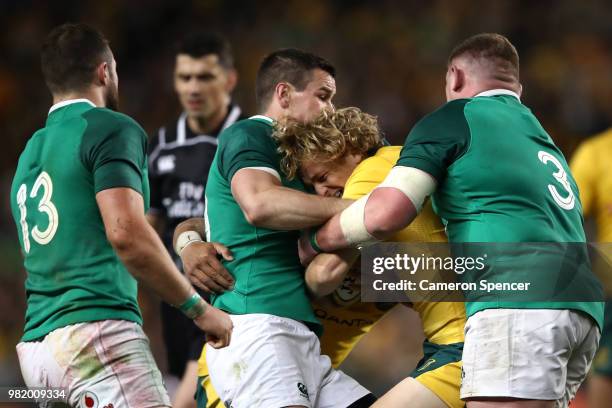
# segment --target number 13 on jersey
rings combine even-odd
[[[38,203],[38,211],[44,213],[48,218],[47,226],[42,232],[36,224],[32,229],[31,235],[35,242],[41,245],[47,245],[53,238],[57,230],[59,223],[59,217],[57,209],[51,200],[53,192],[53,183],[48,173],[43,171],[37,178],[29,194],[29,198],[34,199],[36,198],[40,189],[44,190],[41,198]],[[27,187],[25,184],[21,184],[18,190],[16,198],[20,213],[20,222],[22,233],[23,246],[26,254],[30,252],[30,233],[26,218],[27,212],[26,201],[28,197]]]

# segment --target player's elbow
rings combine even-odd
[[[263,227],[270,218],[271,214],[269,210],[269,205],[265,201],[256,199],[243,206],[242,208],[246,221],[250,224],[257,227]]]
[[[106,231],[106,235],[109,242],[118,255],[125,256],[135,252],[137,250],[139,241],[144,235],[143,228],[139,223],[134,220],[125,219],[121,219],[111,226],[107,226]]]
[[[106,235],[108,240],[113,248],[117,253],[125,253],[130,251],[134,244],[134,237],[127,230],[120,227],[116,227],[106,231]]]

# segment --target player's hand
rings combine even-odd
[[[228,314],[212,306],[207,304],[205,312],[195,319],[194,318],[194,323],[207,334],[207,343],[211,345],[214,348],[222,348],[229,345],[233,328],[233,324]]]
[[[309,236],[309,232],[310,231],[306,230],[301,232],[300,238],[298,242],[298,252],[301,264],[305,267],[311,262],[318,253],[314,250],[310,242]]]
[[[220,243],[196,242],[184,248],[181,254],[184,272],[192,284],[208,293],[219,293],[232,288],[234,284],[234,280],[232,276],[220,262],[219,256],[226,260],[231,261],[233,257],[230,250]]]

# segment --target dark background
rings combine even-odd
[[[52,1],[48,2],[0,0],[0,141],[0,193],[0,385],[14,385],[20,382],[14,347],[21,334],[24,306],[23,273],[14,223],[10,215],[8,192],[18,156],[31,134],[43,125],[51,100],[40,73],[39,48],[46,33],[55,26],[68,21],[93,23],[109,38],[118,64],[121,110],[136,119],[150,133],[180,112],[172,87],[173,46],[178,37],[190,29],[213,29],[226,34],[232,43],[240,79],[234,98],[248,114],[254,114],[254,76],[262,56],[278,48],[292,46],[313,51],[331,60],[338,68],[336,106],[354,105],[378,116],[387,138],[395,144],[401,144],[413,123],[445,101],[443,89],[446,58],[455,44],[472,34],[491,31],[507,35],[520,53],[524,103],[531,108],[568,158],[581,140],[610,126],[612,113],[612,5],[606,0],[476,1],[445,0],[427,1],[326,1],[322,0],[247,2],[225,1]],[[399,310],[370,336],[354,354],[345,368],[379,393],[410,372],[417,360],[421,333],[413,313]],[[141,295],[147,330],[162,369],[165,365],[160,345],[157,300],[146,291]]]

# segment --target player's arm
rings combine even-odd
[[[219,293],[232,288],[235,280],[220,261],[219,256],[229,261],[234,260],[231,251],[221,243],[211,242],[205,242],[206,233],[204,219],[200,217],[188,219],[180,223],[175,229],[173,239],[173,246],[175,251],[181,258],[185,274],[192,284],[209,293]]]
[[[329,197],[322,197],[288,188],[282,185],[278,176],[267,171],[250,168],[244,168],[237,171],[231,181],[232,194],[241,208],[248,222],[256,226],[280,230],[292,230],[306,228],[322,224],[335,214],[347,207],[350,201]]]
[[[143,198],[138,192],[130,188],[122,187],[102,190],[95,195],[105,227],[107,237],[119,257],[133,275],[140,280],[145,282],[165,301],[173,305],[178,305],[195,293],[190,284],[181,276],[168,255],[160,239],[145,218]]]
[[[316,297],[321,297],[332,293],[335,289],[341,285],[346,275],[360,254],[355,248],[348,248],[335,253],[329,253],[318,254],[307,267],[305,275],[305,281],[310,292]]]
[[[408,226],[417,215],[425,198],[431,194],[435,188],[435,182],[432,177],[418,169],[404,167],[400,166],[393,169],[382,184],[367,196],[361,198],[346,209],[332,218],[316,232],[314,239],[322,251],[333,251],[351,246],[356,246],[386,239],[395,233]]]

